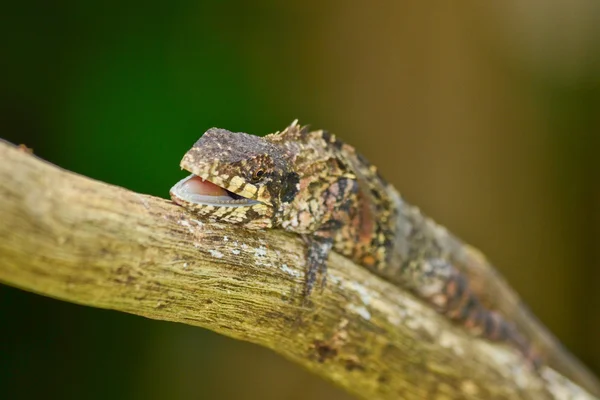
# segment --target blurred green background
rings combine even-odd
[[[182,155],[205,130],[213,126],[259,134],[280,130],[296,118],[317,128],[326,128],[358,147],[409,200],[467,241],[484,250],[545,324],[587,365],[600,372],[600,87],[600,7],[595,0],[504,2],[413,2],[293,1],[111,1],[39,0],[4,4],[0,22],[2,36],[0,120],[3,138],[32,147],[36,154],[67,169],[140,192],[167,198],[170,186],[184,175],[177,166]],[[347,395],[268,351],[196,328],[68,304],[0,285],[0,398],[14,399],[349,399]]]

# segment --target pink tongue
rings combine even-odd
[[[201,195],[212,196],[227,196],[227,192],[222,188],[208,181],[204,180],[201,177],[195,176],[189,179],[182,185],[182,189],[190,193]]]

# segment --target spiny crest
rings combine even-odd
[[[343,148],[345,151],[354,152],[353,148],[337,138],[335,135],[323,130],[310,131],[309,125],[302,126],[298,124],[298,120],[295,120],[281,132],[276,132],[272,134],[265,136],[265,139],[275,144],[286,144],[288,148],[293,147],[289,144],[294,144],[300,147],[318,149],[330,149],[336,154]]]
[[[296,118],[290,125],[280,132],[278,131],[265,137],[269,141],[273,143],[278,143],[286,141],[289,142],[299,141],[303,141],[303,140],[309,132],[309,125],[302,126],[298,124],[298,120]]]

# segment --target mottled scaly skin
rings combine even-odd
[[[310,131],[294,123],[282,132],[260,137],[213,128],[204,135],[183,158],[181,167],[236,194],[259,202],[244,207],[215,206],[195,203],[179,196],[176,185],[171,192],[173,200],[210,220],[238,224],[251,229],[280,228],[302,235],[308,247],[305,298],[309,296],[318,282],[325,284],[327,256],[332,249],[346,256],[383,278],[413,293],[441,313],[460,324],[473,333],[494,341],[502,341],[514,346],[535,366],[547,363],[595,393],[599,392],[596,379],[554,339],[529,313],[517,296],[478,251],[463,243],[403,200],[396,190],[378,174],[377,169],[351,147],[325,131]]]

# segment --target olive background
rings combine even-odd
[[[259,134],[280,130],[293,120],[335,133],[365,154],[408,200],[468,242],[483,250],[539,317],[581,360],[600,373],[600,86],[600,7],[595,0],[550,0],[486,2],[330,1],[116,1],[34,0],[3,5],[0,20],[2,51],[0,58],[0,137],[32,147],[37,155],[71,171],[137,191],[167,198],[170,186],[185,175],[177,166],[183,154],[204,131],[213,126]],[[345,393],[267,350],[198,328],[66,303],[0,285],[0,398],[18,399],[349,399]]]

